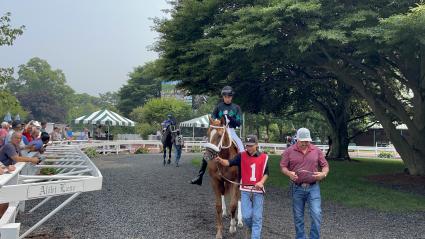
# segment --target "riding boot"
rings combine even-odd
[[[201,169],[199,171],[198,175],[193,179],[192,179],[190,183],[193,184],[202,185],[203,176],[206,170],[207,165],[207,161],[204,159],[202,159]]]

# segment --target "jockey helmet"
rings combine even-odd
[[[224,96],[233,96],[233,92],[234,94],[232,87],[230,86],[225,86],[221,91],[221,95]]]

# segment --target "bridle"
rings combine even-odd
[[[221,126],[217,126],[211,125],[210,128],[220,129],[224,129],[224,133],[222,134],[219,142],[218,145],[213,144],[209,142],[205,145],[206,151],[204,157],[204,159],[208,160],[208,161],[213,159],[217,157],[222,149],[227,149],[231,147],[232,145],[232,141],[231,134],[227,131],[228,125]],[[246,186],[251,187],[251,193],[250,198],[252,202],[254,186],[254,184],[244,184],[239,182],[233,181],[225,177],[222,173],[217,162],[216,163],[217,171],[219,176],[224,180],[229,183],[240,186]],[[225,146],[223,146],[223,141],[225,134],[227,134],[229,138],[229,145]],[[264,194],[265,192],[263,188],[262,187],[261,189]],[[227,121],[227,116],[225,116],[226,118],[226,123]]]

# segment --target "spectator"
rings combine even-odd
[[[3,137],[3,139],[6,138],[7,134],[8,136],[9,128],[9,124],[6,122],[2,122],[0,130],[0,137]]]
[[[42,121],[41,123],[41,127],[40,131],[41,133],[46,132],[48,131],[46,131],[47,123],[48,122]]]
[[[73,133],[72,129],[68,124],[64,129],[64,135],[67,140],[72,140],[73,138]]]
[[[89,140],[89,137],[88,130],[89,129],[85,128],[83,130],[77,138],[77,140]]]
[[[8,170],[11,171],[15,170],[14,164],[17,162],[30,162],[36,164],[37,164],[41,161],[38,158],[34,157],[27,157],[21,156],[20,141],[21,143],[22,138],[22,134],[19,132],[14,132],[11,137],[11,141],[3,146],[0,150],[0,161],[3,165],[4,167],[8,167]]]
[[[53,129],[53,132],[51,134],[51,140],[54,141],[61,141],[63,140],[62,135],[60,132],[60,129],[59,128],[55,126]]]
[[[50,137],[48,133],[47,132],[43,132],[40,137],[30,142],[27,148],[29,149],[29,152],[31,152],[35,151],[40,153],[44,153],[46,147],[50,139]]]
[[[13,121],[12,123],[12,127],[9,131],[7,136],[5,140],[5,144],[9,143],[11,140],[11,136],[12,138],[13,133],[17,132],[21,133],[21,123],[18,121]],[[20,147],[21,147],[21,148],[25,146],[24,142],[23,141],[22,139]]]
[[[25,145],[29,145],[27,144],[33,140],[33,139],[31,135],[32,131],[32,127],[33,127],[31,123],[31,122],[29,123],[25,126],[22,134],[23,134],[22,140],[23,139]]]

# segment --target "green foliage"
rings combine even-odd
[[[145,147],[140,147],[133,153],[136,154],[146,154],[150,152],[149,148]]]
[[[0,117],[4,117],[8,112],[11,113],[12,117],[16,116],[18,113],[21,118],[21,120],[23,120],[27,118],[28,114],[22,107],[16,97],[14,96],[10,93],[7,91],[4,90],[0,91],[0,103],[1,101],[0,108]]]
[[[378,158],[394,158],[394,157],[393,153],[384,151],[382,153],[381,151],[378,155]]]
[[[161,80],[158,76],[158,62],[151,62],[142,66],[136,67],[133,72],[129,73],[129,79],[126,85],[122,86],[118,93],[117,107],[124,115],[128,115],[137,107],[143,106],[150,98],[160,97],[161,84]]]
[[[133,111],[130,115],[130,117],[140,123],[148,123],[157,127],[167,118],[167,115],[171,113],[178,123],[179,122],[191,118],[191,107],[184,102],[184,101],[173,98],[156,98],[154,99],[150,99],[143,107],[139,107],[133,110]]]
[[[148,135],[155,134],[158,129],[158,126],[152,125],[148,123],[138,123],[137,125],[136,123],[135,129],[136,133],[140,134],[144,139],[147,139]]]
[[[58,173],[58,170],[55,168],[41,168],[40,171],[40,175],[54,175]]]
[[[12,80],[7,83],[7,87],[18,99],[21,103],[23,107],[31,113],[30,117],[41,120],[45,120],[53,122],[65,122],[67,112],[71,105],[74,92],[66,83],[65,76],[61,70],[53,70],[50,65],[46,61],[39,58],[31,58],[27,64],[19,66],[18,78]]]
[[[91,159],[96,158],[100,155],[97,152],[95,147],[87,147],[89,148],[85,148],[84,151],[84,153]]]
[[[19,36],[23,34],[23,29],[24,31],[25,26],[21,26],[18,28],[13,28],[10,24],[11,18],[11,14],[12,13],[8,12],[7,13],[0,17],[0,46],[7,45],[12,45],[15,39]]]

